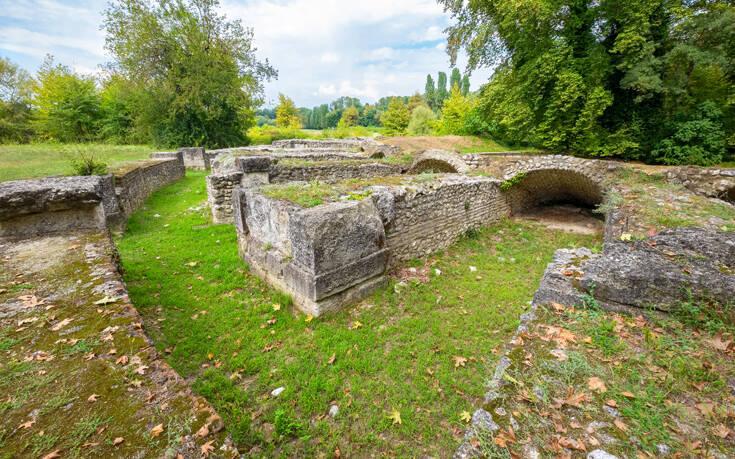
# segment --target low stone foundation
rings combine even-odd
[[[329,183],[352,178],[364,178],[379,177],[400,174],[404,169],[400,166],[381,163],[367,160],[357,161],[335,162],[316,161],[308,163],[289,165],[286,161],[282,162],[268,156],[248,156],[232,158],[228,164],[221,167],[222,172],[215,173],[207,177],[208,200],[212,213],[214,223],[232,223],[232,195],[235,188],[241,186],[248,188],[273,183],[284,183],[298,181],[303,181],[307,182],[315,180]]]
[[[237,188],[234,193],[234,214],[241,254],[256,274],[293,296],[295,304],[304,312],[317,316],[363,298],[383,283],[387,269],[397,262],[429,254],[448,246],[466,231],[493,223],[508,215],[509,209],[499,189],[499,181],[487,178],[447,175],[436,177],[426,183],[411,182],[401,186],[371,186],[364,191],[371,196],[360,201],[334,202],[307,209],[288,202],[272,199],[251,188]]]

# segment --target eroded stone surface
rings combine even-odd
[[[236,457],[237,453],[223,430],[222,422],[208,402],[192,393],[187,384],[160,357],[144,333],[141,318],[131,304],[118,270],[114,245],[105,233],[78,233],[21,240],[0,239],[0,330],[3,346],[0,350],[0,388],[3,402],[13,402],[4,407],[0,433],[4,443],[3,452],[13,457],[40,457],[57,450],[62,457],[74,453],[98,457],[162,457],[167,456],[200,457],[204,446],[216,457]],[[81,438],[77,433],[81,422],[95,422],[95,427]],[[34,439],[40,435],[48,436],[49,442],[39,450]]]

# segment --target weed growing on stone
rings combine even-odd
[[[213,403],[242,453],[253,456],[281,457],[333,455],[337,449],[343,457],[390,456],[447,456],[458,446],[467,425],[461,414],[481,405],[485,383],[497,359],[492,350],[505,342],[517,326],[519,313],[525,310],[554,251],[559,247],[588,246],[599,242],[595,237],[550,231],[536,224],[508,221],[477,232],[435,256],[413,262],[385,287],[359,305],[316,319],[293,311],[288,298],[252,275],[238,257],[235,230],[231,225],[210,225],[203,174],[189,172],[187,178],[156,193],[130,221],[127,232],[118,242],[130,294],[158,348],[181,375],[192,380],[194,389]],[[394,412],[399,412],[401,423],[395,421]]]

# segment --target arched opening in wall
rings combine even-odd
[[[544,169],[528,172],[506,182],[506,194],[514,217],[538,221],[550,228],[585,234],[596,234],[602,231],[604,224],[602,215],[594,211],[603,202],[603,191],[601,185],[584,174],[575,171],[556,169]]]
[[[414,174],[427,173],[459,173],[458,169],[452,164],[450,162],[434,159],[428,159],[419,161],[412,166],[410,173]]]

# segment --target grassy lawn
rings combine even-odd
[[[234,227],[226,225],[210,225],[203,174],[189,172],[187,178],[156,193],[130,221],[128,229],[118,242],[130,294],[145,321],[145,328],[171,364],[214,404],[241,451],[257,457],[333,455],[338,448],[343,457],[431,455],[449,457],[458,444],[466,424],[461,414],[480,405],[486,380],[495,362],[494,350],[513,332],[520,312],[525,309],[554,250],[559,247],[597,244],[597,238],[553,232],[527,223],[506,222],[467,237],[442,254],[415,263],[415,271],[404,269],[391,284],[358,306],[315,320],[293,311],[288,299],[250,274],[237,255]],[[334,418],[328,414],[333,404],[340,409]],[[276,398],[270,393],[281,386],[286,389]]]
[[[0,145],[0,181],[5,181],[56,175],[69,175],[73,173],[71,162],[78,154],[93,155],[96,160],[101,161],[113,168],[129,161],[147,159],[154,148],[149,146],[92,144],[30,144],[26,145]]]

